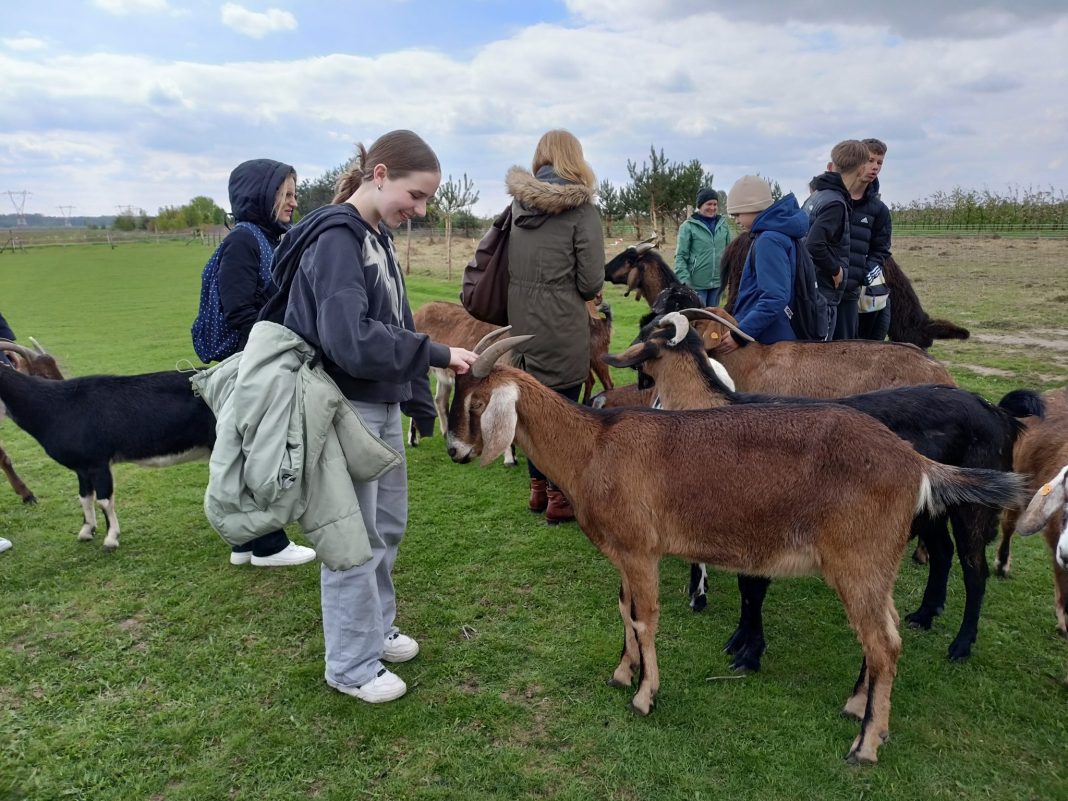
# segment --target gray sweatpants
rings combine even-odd
[[[396,597],[391,574],[406,526],[408,498],[406,465],[406,460],[376,481],[354,483],[371,546],[372,558],[364,564],[344,571],[332,571],[321,565],[321,600],[325,647],[325,678],[330,684],[340,686],[359,686],[372,679],[383,667],[381,659],[385,637],[395,634]],[[404,451],[399,404],[369,403],[349,400],[350,404],[362,418],[369,428],[403,455]]]

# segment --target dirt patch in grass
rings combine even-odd
[[[974,334],[972,338],[982,342],[1006,346],[1023,346],[1044,348],[1062,352],[1068,352],[1068,331],[1043,329],[1031,333],[1009,334],[1000,334],[984,333]]]

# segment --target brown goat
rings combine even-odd
[[[55,380],[63,380],[63,375],[59,370],[54,357],[44,351],[36,340],[30,339],[34,346],[32,350],[9,340],[0,340],[0,350],[7,354],[14,368],[25,374]],[[38,501],[35,496],[16,472],[10,457],[0,445],[0,467],[13,489],[25,504],[34,504]],[[3,416],[3,409],[0,403],[0,420]]]
[[[583,404],[590,405],[592,398],[592,390],[596,379],[600,381],[604,391],[610,390],[614,387],[609,368],[601,359],[609,350],[612,331],[612,314],[610,304],[604,303],[600,294],[595,299],[585,302],[590,319],[589,325],[590,337],[590,370],[584,385]]]
[[[825,342],[785,341],[767,345],[751,342],[728,353],[723,353],[722,341],[729,333],[726,324],[709,320],[695,319],[692,324],[702,337],[708,354],[722,363],[740,391],[822,398],[836,398],[868,391],[921,384],[956,385],[944,365],[913,345],[862,340],[849,340]],[[737,322],[720,308],[708,310],[718,314],[733,325]]]
[[[429,335],[432,340],[453,347],[472,348],[487,334],[496,329],[493,325],[474,318],[460,304],[442,301],[432,301],[422,306],[413,313],[415,330]],[[448,404],[454,381],[454,373],[449,369],[432,367],[431,372],[435,379],[434,401],[442,434],[446,433]],[[416,447],[420,439],[414,420],[409,425],[409,446]]]
[[[656,244],[655,239],[630,246],[607,262],[605,266],[605,281],[615,284],[626,285],[625,297],[633,292],[636,300],[644,300],[652,307],[654,301],[665,288],[682,284],[672,269],[655,248]]]
[[[873,419],[845,407],[739,407],[693,412],[661,412],[637,409],[599,411],[572,404],[519,370],[494,364],[521,336],[490,344],[466,375],[458,376],[449,416],[448,451],[459,464],[478,456],[485,466],[515,440],[570,500],[582,530],[620,572],[619,610],[624,623],[624,649],[610,683],[628,688],[637,669],[640,683],[631,705],[641,715],[651,712],[660,683],[655,644],[659,615],[659,560],[666,553],[751,575],[786,576],[820,573],[839,596],[864,652],[861,674],[843,710],[862,724],[846,758],[874,764],[879,746],[888,735],[891,691],[901,646],[892,591],[914,514],[967,499],[999,505],[1013,503],[1019,492],[1019,478],[1010,474],[953,468],[929,461]],[[732,466],[715,482],[708,482],[708,455],[714,453],[718,462]],[[811,476],[835,476],[834,481],[812,481]]]
[[[1028,476],[1030,492],[1038,492],[1043,485],[1049,485],[1068,462],[1068,387],[1045,393],[1042,397],[1045,408],[1043,417],[1030,417],[1025,420],[1025,429],[1015,446],[1013,456],[1013,470]],[[1065,523],[1063,508],[1053,510],[1045,521],[1044,537],[1051,551],[1054,585],[1054,608],[1058,631],[1068,638],[1068,566],[1057,559],[1057,542]],[[1019,513],[1015,510],[1007,510],[1002,518],[1002,537],[998,547],[995,568],[996,574],[1003,577],[1008,575],[1011,563],[1010,545],[1013,532],[1020,529]],[[1042,524],[1030,529],[1035,532]]]

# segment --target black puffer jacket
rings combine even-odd
[[[833,279],[840,269],[848,269],[849,260],[850,216],[852,201],[839,174],[828,171],[814,178],[811,184],[813,192],[802,207],[811,220],[807,241],[807,246],[816,270],[818,282],[825,294],[836,294],[840,297],[843,287],[834,288]]]
[[[265,284],[260,277],[260,248],[255,235],[249,230],[235,228],[225,239],[220,249],[219,274],[219,292],[226,320],[240,335],[239,350],[243,348],[260,309],[273,293],[270,283]],[[229,197],[232,214],[238,222],[249,222],[259,226],[273,249],[277,248],[280,238],[290,226],[274,220],[274,204],[278,190],[287,177],[295,172],[292,166],[268,159],[257,159],[244,162],[232,171],[229,182]]]
[[[859,292],[859,287],[868,283],[870,273],[877,267],[881,267],[890,253],[892,227],[889,209],[881,200],[879,190],[879,183],[877,178],[866,188],[864,196],[854,202],[850,218],[850,262],[846,291]]]

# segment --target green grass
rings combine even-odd
[[[767,604],[768,649],[760,675],[734,677],[720,648],[735,623],[736,594],[733,576],[713,576],[708,612],[695,616],[686,608],[684,563],[664,560],[659,655],[663,685],[654,714],[642,720],[627,711],[628,693],[605,686],[621,647],[616,572],[573,525],[551,528],[525,511],[526,470],[451,464],[437,436],[410,452],[411,522],[396,570],[401,624],[423,644],[420,658],[397,669],[411,689],[401,701],[372,708],[325,686],[317,571],[313,566],[273,571],[231,568],[223,542],[208,528],[201,510],[205,463],[151,471],[123,464],[115,469],[123,545],[113,555],[73,539],[80,520],[75,478],[8,421],[2,441],[41,503],[23,508],[12,493],[0,494],[0,533],[16,543],[0,560],[0,799],[677,799],[1068,799],[1065,644],[1054,635],[1048,550],[1038,538],[1016,541],[1013,578],[990,582],[975,655],[965,664],[948,664],[944,653],[959,624],[964,596],[958,567],[951,576],[947,612],[928,633],[905,629],[889,741],[873,769],[850,768],[841,760],[858,727],[837,715],[855,677],[860,651],[835,597],[817,578],[775,582]],[[115,249],[73,247],[0,255],[2,309],[22,339],[34,335],[60,358],[69,375],[165,369],[193,356],[188,336],[206,247],[147,242]],[[1018,277],[1020,261],[993,262],[904,251],[902,259],[932,311],[970,324],[974,334],[1030,331],[1063,328],[1064,303],[1049,303],[1062,261],[1027,258],[1028,287]],[[963,384],[995,400],[1012,387],[1063,384],[1062,351],[974,339],[935,346]],[[615,349],[624,347],[645,307],[608,289],[616,315]],[[927,571],[906,561],[896,590],[899,611],[912,611],[920,600]],[[409,279],[413,304],[457,295],[458,283],[420,276]],[[1010,375],[982,376],[971,367],[997,367]],[[966,275],[980,267],[985,274],[979,288]]]

